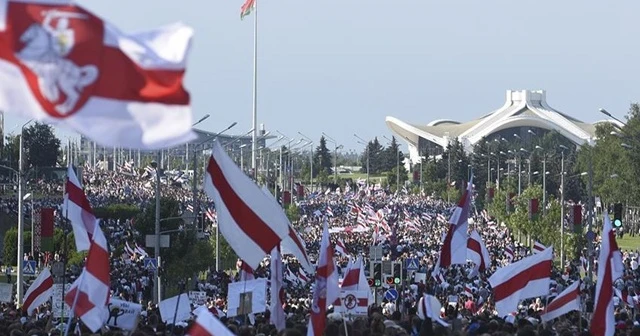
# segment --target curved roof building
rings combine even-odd
[[[595,124],[586,123],[555,110],[547,104],[545,91],[541,90],[534,91],[526,90],[519,91],[509,90],[506,93],[506,101],[502,107],[477,119],[465,122],[446,119],[435,120],[425,125],[410,124],[393,117],[386,117],[386,124],[396,135],[408,142],[410,155],[413,162],[419,162],[419,157],[428,153],[432,155],[440,153],[448,144],[450,140],[457,138],[463,145],[468,152],[472,151],[475,144],[485,137],[512,137],[516,134],[526,141],[533,136],[539,136],[551,130],[556,131],[577,145],[592,144],[595,136]],[[612,119],[600,122],[613,122]]]

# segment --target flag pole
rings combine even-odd
[[[75,310],[79,296],[82,286],[84,279],[85,272],[84,269],[82,273],[81,273],[78,285],[75,289],[76,289],[76,294],[75,294],[73,303],[71,308],[71,312],[72,316],[69,317],[69,322],[66,324],[64,336],[68,336],[70,329],[72,318],[73,315],[75,315]],[[62,303],[63,309],[64,312],[64,303],[65,305],[64,299]],[[63,287],[63,291],[64,293],[64,289]]]
[[[254,179],[257,179],[257,166],[256,162],[257,156],[257,134],[258,130],[257,119],[257,70],[258,32],[258,7],[257,9],[258,0],[254,0],[254,35],[253,58],[253,93],[252,116],[252,123],[253,127],[252,134],[252,163],[253,175]]]

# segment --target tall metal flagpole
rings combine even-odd
[[[258,1],[256,0],[254,2],[254,43],[253,66],[253,99],[252,122],[253,127],[252,136],[252,166],[254,178],[258,179],[257,178],[258,175],[257,170],[257,134],[258,130],[257,117],[257,68],[258,32],[258,11],[257,7]]]

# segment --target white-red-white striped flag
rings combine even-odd
[[[3,0],[0,5],[0,110],[20,116],[72,129],[105,146],[147,149],[171,147],[194,139],[189,94],[182,85],[193,32],[191,28],[179,23],[135,34],[125,34],[116,27],[70,0]]]
[[[446,268],[456,264],[466,264],[467,256],[467,236],[468,220],[470,211],[473,180],[473,176],[469,182],[465,191],[461,197],[449,221],[450,225],[442,246],[437,264],[437,268]]]
[[[68,165],[67,180],[65,186],[64,198],[62,212],[64,217],[68,219],[72,225],[76,246],[77,251],[84,251],[89,249],[91,244],[91,236],[98,225],[90,203],[84,192],[80,183],[76,175],[72,165]]]
[[[91,244],[83,271],[79,278],[74,282],[70,290],[65,296],[65,300],[66,304],[72,307],[75,316],[79,317],[86,326],[94,333],[102,327],[108,316],[108,310],[107,305],[110,294],[110,270],[108,244],[102,231],[98,225],[96,225]]]
[[[556,297],[545,309],[545,313],[540,316],[543,322],[549,321],[559,317],[572,311],[578,311],[581,309],[580,286],[580,281],[576,281]]]
[[[198,314],[194,324],[188,329],[187,335],[192,336],[234,336],[234,334],[226,328],[226,326],[215,317],[212,313],[205,309],[201,309]]]
[[[536,240],[532,248],[533,249],[533,253],[538,253],[543,251],[547,248],[543,244]]]
[[[282,209],[278,204],[271,201],[261,190],[232,160],[218,142],[215,141],[205,175],[204,190],[214,201],[218,218],[219,229],[229,244],[241,259],[248,263],[253,269],[257,268],[265,255],[269,254],[290,232],[289,224],[282,219]]]
[[[613,298],[614,294],[613,285],[616,280],[622,277],[624,268],[622,261],[622,257],[616,241],[615,236],[608,214],[605,212],[598,263],[596,291],[594,301],[594,309],[590,326],[590,331],[593,336],[611,336],[615,334],[615,322]]]
[[[53,291],[53,279],[48,267],[45,267],[36,279],[31,285],[25,294],[22,309],[30,316],[35,309],[45,303],[51,298]]]
[[[328,305],[332,304],[339,296],[338,277],[337,269],[334,262],[333,255],[334,250],[330,242],[328,226],[325,218],[323,226],[323,234],[319,254],[318,266],[316,271],[315,284],[313,295],[310,318],[306,336],[320,336],[324,334],[326,319],[326,312]]]
[[[549,247],[544,251],[525,258],[517,262],[501,268],[496,271],[488,280],[493,290],[495,306],[499,316],[505,316],[517,310],[518,303],[525,299],[549,294],[549,287],[551,274],[553,255],[553,248]]]
[[[491,261],[489,253],[481,237],[478,232],[474,229],[471,233],[468,239],[467,244],[467,258],[473,262],[477,271],[485,271],[489,266]]]
[[[337,239],[336,242],[335,248],[335,252],[340,254],[340,255],[348,257],[349,255],[349,254],[346,247],[344,243],[341,239]]]
[[[280,211],[281,219],[283,222],[287,223],[289,230],[288,235],[282,241],[280,246],[282,254],[290,254],[294,255],[302,267],[309,273],[313,272],[315,269],[311,263],[307,254],[306,247],[303,239],[298,234],[292,226],[286,215],[283,211]],[[262,189],[263,193],[275,204],[280,208],[279,204],[268,188],[265,185]]]

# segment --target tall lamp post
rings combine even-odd
[[[160,171],[161,167],[160,164],[162,157],[162,149],[156,152],[155,200],[155,237],[154,256],[158,266],[155,271],[154,292],[154,301],[159,304],[159,298],[161,298],[161,284],[159,283],[160,277],[158,269],[162,266],[159,261],[160,253],[160,203],[161,195],[160,182],[161,184]],[[194,126],[206,120],[211,115],[207,114],[200,119],[191,126]],[[196,175],[196,167],[198,166],[194,164],[194,182]]]
[[[313,172],[313,140],[312,140],[308,137],[300,132],[297,133],[304,138],[308,141],[309,141],[310,151],[310,191],[312,192],[314,191]]]
[[[23,164],[23,155],[24,147],[23,140],[24,130],[27,125],[33,121],[33,118],[22,125],[19,143],[18,177],[18,234],[17,241],[18,239],[17,254],[17,302],[20,304],[23,300],[23,280],[24,276],[22,264],[24,251],[24,232],[23,209],[23,188],[24,180],[23,171],[24,173]]]
[[[342,148],[342,145],[338,145],[336,141],[332,138],[328,136],[325,132],[322,132],[322,134],[327,140],[331,141],[334,145],[334,180],[337,184],[338,179],[337,164],[337,150],[340,148]]]
[[[561,216],[560,223],[561,233],[560,262],[560,266],[561,270],[564,270],[564,216],[565,218],[564,210],[565,206],[564,201],[564,178],[565,174],[564,163],[564,151],[568,149],[565,145],[558,145],[561,150],[561,198],[560,202],[561,208]]]
[[[354,138],[355,137],[359,140],[358,143],[364,145],[367,157],[366,160],[367,160],[366,165],[367,183],[367,187],[369,186],[370,174],[370,159],[369,146],[368,142],[360,137],[356,134],[354,134]]]

